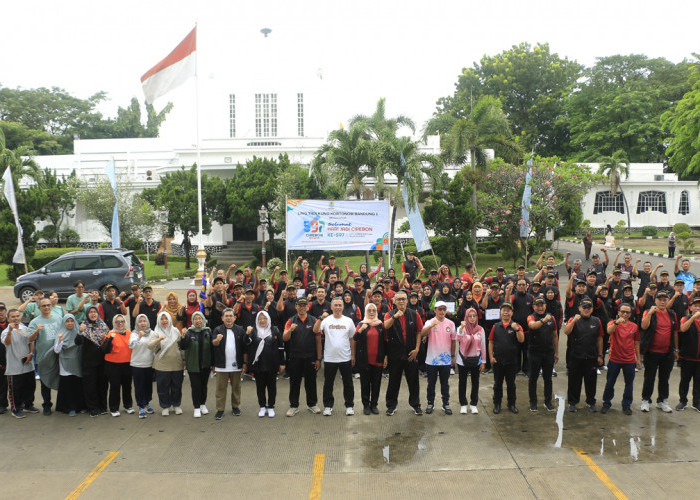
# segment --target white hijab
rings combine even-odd
[[[256,349],[255,357],[253,363],[254,364],[257,362],[264,348],[265,343],[265,339],[272,334],[271,329],[271,321],[270,317],[266,311],[260,311],[256,317],[256,333],[260,341]],[[264,328],[260,325],[259,320],[261,315],[265,316],[267,320],[267,324]]]
[[[158,314],[156,325],[154,331],[157,336],[165,335],[165,339],[161,343],[161,349],[159,355],[159,359],[162,359],[166,352],[174,345],[176,345],[180,337],[180,333],[173,325],[172,318],[168,312],[163,311]],[[163,327],[161,324],[161,320],[162,316],[166,316],[169,323],[167,327]]]

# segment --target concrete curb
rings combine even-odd
[[[150,281],[147,281],[147,284],[153,284],[169,282],[174,281],[186,280],[191,279],[195,279],[194,275],[189,277],[184,277],[170,278]]]
[[[624,252],[651,256],[665,258],[671,258],[666,254],[655,252],[644,251],[619,247],[611,248],[609,250],[615,250]],[[559,241],[574,243],[583,244],[581,241],[565,239],[560,239]],[[692,262],[697,262],[700,260],[696,257],[686,257]]]

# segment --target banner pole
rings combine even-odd
[[[285,214],[285,270],[287,270],[288,276],[290,275],[288,267],[288,251],[289,253],[288,245],[289,241],[288,240],[288,233],[289,229],[288,224],[288,199],[285,195],[285,208],[284,206]]]

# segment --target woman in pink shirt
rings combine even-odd
[[[472,385],[469,404],[469,410],[474,414],[478,414],[478,394],[480,373],[484,372],[486,353],[485,334],[484,330],[478,323],[478,314],[474,308],[468,308],[465,314],[465,318],[458,329],[456,337],[458,345],[458,354],[455,361],[458,366],[459,381],[458,386],[458,394],[461,406],[460,413],[467,414],[467,400],[466,396],[467,382],[467,376],[470,375]]]

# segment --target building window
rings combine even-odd
[[[612,196],[609,190],[604,192],[597,192],[595,199],[593,213],[596,214],[603,212],[618,212],[624,215],[625,211],[623,196],[621,192],[619,192],[614,196]]]
[[[681,193],[680,201],[679,206],[678,213],[682,215],[686,215],[689,214],[690,210],[689,196],[687,191],[683,190]]]
[[[304,110],[303,93],[297,93],[297,102],[298,124],[298,136],[303,138],[304,134]]]
[[[255,119],[256,137],[277,137],[277,94],[255,94]]]
[[[654,191],[648,191],[644,192],[640,192],[639,194],[636,212],[638,214],[648,211],[655,211],[663,213],[667,213],[666,196],[664,192]]]
[[[232,138],[236,137],[236,111],[235,94],[229,94],[229,108],[230,130],[230,137]]]

